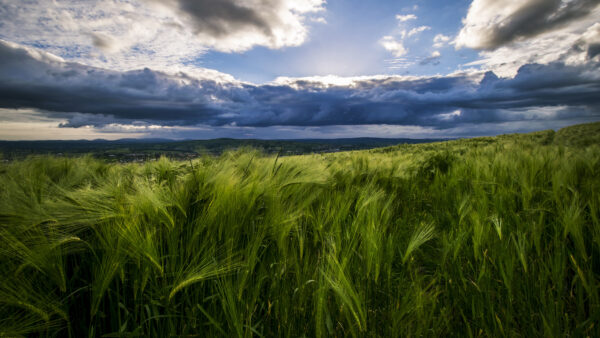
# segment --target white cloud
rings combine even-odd
[[[324,0],[249,0],[241,3],[228,0],[115,0],[79,1],[74,0],[52,1],[40,0],[22,1],[0,0],[1,39],[39,48],[70,61],[78,62],[93,66],[121,70],[137,69],[146,67],[172,72],[194,72],[200,75],[206,71],[191,64],[209,49],[230,52],[244,51],[256,46],[264,46],[273,49],[303,44],[308,34],[306,23],[313,14],[324,10]],[[208,13],[207,9],[214,9],[219,6],[239,11],[209,12],[213,17],[198,17],[199,13]],[[197,24],[203,18],[204,26]]]
[[[434,37],[433,42],[434,42],[433,47],[436,48],[442,48],[450,39],[450,37],[442,34],[438,34]]]
[[[396,14],[396,19],[400,22],[405,22],[411,20],[416,20],[417,18],[418,17],[413,14],[402,15],[398,14],[397,16]]]
[[[455,110],[454,112],[448,113],[438,114],[436,117],[442,120],[449,121],[447,120],[452,120],[453,118],[460,117],[462,114],[461,110]]]
[[[397,29],[395,32],[380,39],[379,43],[396,58],[396,60],[392,60],[392,65],[387,68],[394,69],[405,68],[409,63],[403,62],[406,60],[400,60],[398,59],[408,53],[408,49],[405,47],[404,42],[407,39],[417,35],[422,32],[432,28],[428,26],[420,26],[409,29],[411,30],[404,29],[398,32]],[[411,20],[416,20],[417,16],[413,14],[402,15],[398,14],[395,18],[401,23]],[[414,62],[410,63],[414,65]]]
[[[426,57],[422,59],[419,63],[421,65],[426,65],[431,64],[435,65],[439,64],[439,59],[441,58],[441,54],[440,52],[436,50],[437,51],[433,51],[429,57]]]
[[[600,25],[595,18],[589,17],[588,19],[579,21],[561,29],[548,32],[524,41],[516,41],[493,50],[480,52],[480,59],[466,66],[478,66],[485,70],[492,70],[500,76],[511,77],[515,75],[520,67],[529,63],[547,64],[556,61],[562,61],[569,65],[583,64],[589,61],[589,57],[593,54],[593,48],[600,40],[600,32],[597,31]],[[596,17],[600,17],[600,11],[596,10]]]
[[[357,76],[343,76],[330,75],[326,76],[294,77],[286,77],[284,76],[276,78],[271,84],[281,86],[281,85],[288,86],[297,90],[310,84],[311,88],[315,88],[326,89],[331,87],[340,86],[351,88],[356,88],[360,82],[373,81],[384,81],[389,79],[391,75],[379,75]],[[395,75],[393,80],[400,81],[412,81],[422,79],[425,77]]]
[[[324,10],[324,0],[247,0],[243,1],[233,0],[148,0],[159,4],[175,18],[181,21],[186,29],[191,29],[196,37],[202,44],[223,52],[239,52],[248,50],[255,46],[263,46],[274,49],[290,46],[297,46],[303,43],[307,36],[307,29],[304,22],[308,15]]]
[[[315,18],[310,18],[310,21],[317,23],[323,24],[327,24],[327,20],[323,17],[313,17]]]
[[[164,69],[171,65],[178,65],[199,56],[206,51],[206,47],[196,41],[191,33],[177,27],[177,22],[163,13],[158,12],[137,2],[122,3],[110,0],[102,0],[92,3],[88,2],[64,1],[59,2],[33,1],[3,4],[0,11],[0,19],[3,24],[2,38],[24,45],[41,47],[46,51],[69,60],[83,63],[94,66],[123,70],[146,67]]]
[[[408,50],[404,47],[403,42],[401,41],[396,40],[393,36],[384,36],[380,41],[380,43],[386,50],[391,52],[395,57],[400,57],[406,54],[407,54]]]
[[[478,49],[494,49],[514,41],[521,41],[541,34],[558,30],[573,23],[594,15],[593,10],[599,6],[599,2],[594,0],[473,0],[466,17],[463,21],[463,26],[457,37],[456,47],[466,47]]]
[[[594,54],[594,47],[600,40],[600,32],[595,32],[599,27],[600,9],[596,0],[560,0],[555,1],[535,0],[518,1],[500,0],[474,0],[464,21],[464,25],[454,43],[457,48],[464,47],[483,49],[479,54],[480,59],[465,65],[468,66],[477,66],[484,70],[491,70],[500,76],[511,77],[515,75],[520,67],[529,63],[547,64],[558,61],[571,65],[585,64]],[[597,33],[599,40],[594,40]]]
[[[600,23],[596,23],[589,27],[584,33],[581,37],[579,41],[577,41],[576,46],[587,52],[587,58],[597,58],[600,53]]]
[[[406,69],[417,64],[418,59],[417,61],[415,58],[401,57],[396,57],[398,58],[388,59],[384,61],[388,64],[387,68],[393,70],[397,70]]]
[[[430,30],[432,28],[428,26],[420,26],[418,27],[413,28],[406,33],[403,32],[406,36],[408,38],[416,35],[424,31]]]

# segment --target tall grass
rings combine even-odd
[[[144,164],[110,165],[88,157],[70,159],[39,157],[0,166],[0,336],[80,337],[171,336],[307,336],[591,336],[599,336],[600,304],[600,145],[577,139],[590,136],[569,128],[569,143],[557,141],[553,132],[462,140],[436,144],[406,145],[369,151],[290,157],[272,157],[247,149],[185,163],[162,159]]]

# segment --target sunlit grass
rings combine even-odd
[[[0,166],[0,336],[84,337],[109,336],[309,336],[598,336],[600,315],[599,282],[600,261],[600,150],[595,133],[597,124],[562,131],[391,147],[366,151],[286,157],[264,156],[251,148],[181,163],[164,159],[143,164],[111,165],[88,157],[70,159],[39,157]]]

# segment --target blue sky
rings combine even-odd
[[[307,41],[300,46],[275,50],[264,47],[258,47],[243,53],[225,53],[212,51],[196,60],[199,65],[231,74],[242,80],[260,83],[271,81],[280,76],[301,77],[320,75],[354,76],[380,74],[401,74],[428,75],[450,73],[462,65],[477,58],[477,52],[473,50],[456,50],[448,44],[440,48],[434,48],[431,43],[437,34],[455,35],[461,29],[461,20],[467,11],[470,1],[459,0],[455,1],[380,1],[334,0],[327,3],[327,12],[323,16],[327,23],[310,22],[310,31]],[[381,37],[420,26],[432,27],[405,42],[409,52],[403,59],[416,63],[402,68],[394,68],[390,61],[396,59],[378,43]],[[428,57],[437,49],[444,56],[439,58],[439,64],[420,65],[419,62]],[[395,18],[398,14],[403,15],[413,14],[418,18],[402,23]]]
[[[202,139],[219,137],[264,138],[406,137],[466,137],[538,130],[600,120],[600,0],[413,0],[409,1],[307,0],[0,0],[0,139],[91,139],[144,138]]]

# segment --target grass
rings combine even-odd
[[[370,337],[415,336],[598,336],[600,315],[600,146],[597,139],[598,123],[553,131],[321,155],[274,157],[247,149],[187,162],[162,160],[140,164],[109,164],[89,157],[73,158],[36,157],[1,165],[0,172],[0,336],[78,337],[193,336]]]

